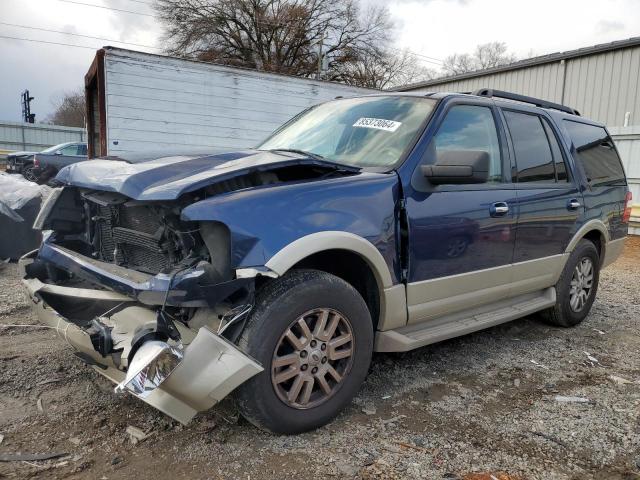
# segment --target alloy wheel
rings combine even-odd
[[[321,308],[309,311],[297,318],[287,329],[279,339],[274,352],[271,370],[272,383],[279,399],[289,406],[298,409],[313,408],[327,401],[338,391],[349,372],[353,363],[355,342],[352,326],[345,316],[333,309]]]
[[[584,257],[575,266],[570,286],[570,307],[575,312],[580,312],[584,307],[587,302],[593,286],[594,274],[593,262],[590,258]]]

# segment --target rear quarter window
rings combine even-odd
[[[609,185],[613,186],[617,185],[624,186],[626,182],[623,166],[611,139],[604,128],[564,119],[564,124],[575,147],[578,159],[582,164],[589,182],[591,186]]]

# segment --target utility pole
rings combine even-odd
[[[323,71],[324,58],[323,53],[323,42],[327,31],[323,31],[318,44],[319,48],[318,49],[318,60],[316,78],[318,80],[320,80],[322,71]]]
[[[30,104],[34,98],[29,95],[28,89],[27,89],[21,93],[22,116],[24,122],[33,124],[35,121],[35,113],[33,114],[31,113]]]

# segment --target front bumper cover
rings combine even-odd
[[[167,305],[181,307],[213,307],[242,289],[252,293],[254,278],[239,278],[223,282],[213,279],[208,269],[209,264],[197,265],[180,271],[174,275],[165,274],[149,275],[84,256],[58,245],[47,239],[42,244],[37,256],[38,260],[68,272],[93,284],[103,286],[147,305]]]
[[[182,359],[156,389],[135,396],[184,424],[188,423],[197,412],[209,409],[242,383],[263,370],[261,366],[225,339],[217,335],[206,327],[202,327],[185,347]],[[78,356],[91,365],[100,373],[115,383],[119,384],[125,381],[126,375],[124,371],[118,369],[110,356],[103,356],[95,350],[90,337],[86,331],[53,309],[45,301],[42,295],[59,297],[80,298],[87,300],[136,303],[132,298],[116,292],[59,286],[44,283],[36,278],[28,278],[27,269],[38,253],[34,251],[24,256],[18,263],[25,291],[30,304],[42,324],[52,327],[75,351]]]

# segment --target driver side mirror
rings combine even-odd
[[[62,151],[59,150],[55,152],[55,155],[62,155]]]
[[[420,167],[423,175],[433,184],[468,184],[483,183],[487,182],[489,173],[489,155],[486,151],[464,150],[448,150],[437,153],[436,162],[432,165],[423,165]]]

